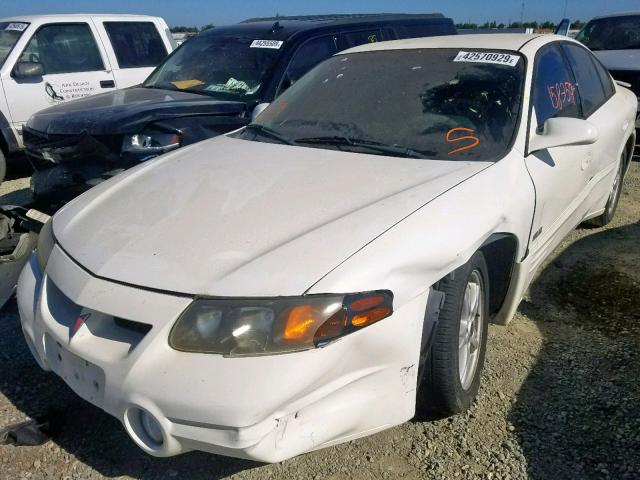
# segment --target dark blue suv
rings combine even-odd
[[[249,123],[253,116],[317,64],[338,52],[364,43],[429,36],[457,34],[452,20],[439,14],[421,15],[367,15],[292,17],[249,20],[236,25],[210,29],[188,40],[161,63],[142,85],[73,101],[49,108],[32,116],[24,130],[25,148],[35,172],[32,178],[32,190],[37,198],[58,204],[72,198],[96,183],[140,162],[177,148],[231,131]]]

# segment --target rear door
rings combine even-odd
[[[577,224],[584,214],[582,206],[589,175],[588,167],[592,153],[592,145],[555,147],[533,153],[526,156],[525,163],[536,188],[536,208],[532,228],[529,248],[535,259],[534,264],[546,256]],[[529,135],[530,139],[547,119],[555,117],[581,118],[581,104],[575,78],[558,44],[554,43],[542,48],[536,57],[533,74],[532,99],[533,106],[530,119]]]
[[[105,49],[113,67],[113,72],[117,88],[125,88],[142,83],[158,64],[162,62],[173,49],[167,34],[162,28],[162,24],[154,19],[124,20],[114,16],[113,19],[106,19],[94,20],[96,27],[104,40]]]
[[[40,110],[59,103],[111,90],[114,88],[114,80],[108,60],[100,47],[92,23],[88,20],[69,23],[47,23],[40,26],[32,36],[16,61],[40,62],[45,73],[40,77],[20,79],[11,74],[3,79],[3,85],[14,125],[20,130],[23,124],[27,122],[30,116]]]
[[[593,146],[592,156],[587,167],[588,177],[588,201],[592,209],[602,208],[608,197],[619,160],[618,154],[623,142],[623,136],[628,126],[628,120],[617,120],[617,111],[624,110],[624,105],[617,105],[619,98],[614,98],[615,88],[610,77],[599,63],[587,49],[579,45],[566,43],[561,46],[574,73],[582,107],[583,118],[592,123],[597,127],[599,134],[599,139]]]

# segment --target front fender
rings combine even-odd
[[[504,158],[438,197],[384,233],[350,257],[309,289],[308,293],[335,292],[350,292],[380,289],[388,289],[394,292],[394,302],[397,307],[426,292],[430,286],[465,263],[493,233],[506,233],[514,235],[518,241],[517,261],[525,257],[535,205],[535,191],[520,153],[512,151]]]

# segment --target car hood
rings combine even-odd
[[[636,50],[598,50],[593,52],[594,54],[608,70],[619,70],[640,71],[640,49]]]
[[[53,228],[57,241],[70,257],[97,276],[133,285],[185,294],[221,296],[301,295],[323,276],[375,238],[428,202],[491,164],[482,162],[415,160],[246,141],[223,136],[193,145],[141,165],[93,189],[64,207],[53,219]]]
[[[128,89],[118,90],[59,104],[36,113],[28,120],[27,127],[46,134],[75,134],[86,132],[93,135],[131,133],[135,133],[142,127],[151,122],[179,117],[190,116],[228,115],[236,116],[246,111],[247,106],[244,102],[222,101],[202,95],[179,91],[135,87]]]

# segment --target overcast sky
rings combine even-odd
[[[210,23],[220,25],[237,22],[246,18],[261,16],[314,14],[339,13],[368,13],[391,12],[421,13],[440,12],[453,18],[456,23],[470,21],[478,23],[493,20],[504,23],[520,20],[523,2],[519,0],[488,0],[482,1],[456,0],[396,0],[392,2],[380,0],[324,0],[308,1],[280,0],[62,0],[0,0],[2,16],[17,16],[27,14],[60,13],[135,13],[162,16],[170,26],[182,25],[197,26]],[[585,21],[594,16],[621,11],[640,10],[640,0],[529,0],[524,3],[524,21],[560,21],[566,11],[567,16]]]

